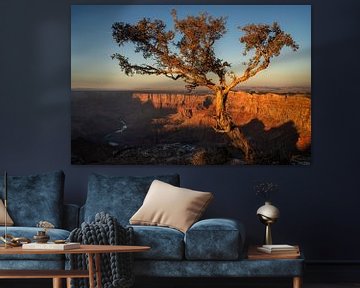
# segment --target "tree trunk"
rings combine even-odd
[[[239,127],[236,127],[232,129],[228,135],[231,140],[233,146],[241,150],[244,154],[244,159],[247,163],[248,164],[255,164],[256,151],[255,150],[253,146],[250,142],[244,135],[241,131]]]
[[[245,161],[250,164],[254,162],[255,157],[256,153],[249,141],[244,135],[241,131],[239,127],[235,127],[232,121],[230,116],[226,110],[226,104],[228,93],[224,93],[222,89],[218,89],[216,92],[215,104],[216,110],[216,127],[214,127],[215,131],[225,133],[228,135],[231,140],[233,146],[241,150],[244,154]]]
[[[231,119],[226,110],[226,102],[228,94],[224,92],[220,89],[216,91],[215,105],[216,103],[216,121],[217,121],[215,129],[217,132],[221,132],[226,133],[230,132],[232,128],[232,123]]]
[[[225,93],[220,89],[216,91],[215,105],[216,103],[216,120],[217,122],[214,128],[217,132],[227,133],[231,141],[233,146],[240,149],[244,154],[246,162],[251,163],[254,161],[254,155],[256,154],[248,139],[244,136],[239,127],[235,127],[232,122],[231,118],[226,109],[226,104],[228,93]]]

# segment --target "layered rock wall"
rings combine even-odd
[[[151,102],[155,108],[159,109],[164,108],[170,108],[175,109],[173,108],[187,107],[191,107],[196,108],[199,104],[201,105],[206,99],[210,97],[209,95],[194,95],[188,94],[166,93],[134,93],[133,98],[139,99],[142,103]]]
[[[297,146],[298,150],[304,150],[310,147],[311,143],[311,99],[302,94],[297,94],[288,96],[271,93],[261,94],[251,94],[244,92],[230,92],[228,96],[227,109],[230,114],[235,124],[240,126],[245,125],[255,118],[264,124],[264,130],[268,130],[272,128],[278,127],[286,123],[292,122],[299,135]],[[212,116],[215,108],[213,102],[214,96],[210,94],[195,95],[164,93],[134,93],[133,97],[138,99],[142,103],[151,103],[156,109],[167,108],[177,109],[178,114],[185,115],[189,118],[193,117],[202,119],[204,124],[204,118]],[[207,123],[211,123],[210,119]]]

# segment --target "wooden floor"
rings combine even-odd
[[[360,283],[339,283],[337,284],[308,284],[304,285],[304,288],[349,288],[360,287]]]
[[[201,288],[209,288],[207,287],[216,288],[291,288],[291,283],[282,282],[276,283],[258,283],[254,280],[252,281],[246,281],[246,283],[242,283],[240,282],[237,284],[232,283],[228,285],[201,285],[201,283],[196,283],[196,285],[189,283],[189,285],[181,285],[182,288],[192,288],[196,287]],[[52,283],[48,279],[36,280],[0,280],[0,288],[52,288]],[[360,288],[360,283],[304,283],[303,288]],[[180,287],[178,284],[172,283],[158,285],[154,283],[149,283],[147,284],[142,283],[134,285],[134,288],[176,288]]]

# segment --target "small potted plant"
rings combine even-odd
[[[279,186],[276,184],[272,182],[259,182],[254,185],[254,189],[257,196],[259,196],[264,199],[265,202],[271,202],[271,195],[275,192],[279,190]]]

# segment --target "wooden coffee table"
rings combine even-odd
[[[63,250],[26,250],[19,247],[6,248],[2,247],[0,249],[0,254],[8,255],[10,254],[14,255],[37,254],[87,254],[88,258],[88,270],[0,270],[0,279],[43,278],[53,278],[53,288],[58,288],[62,287],[62,279],[67,278],[68,288],[72,278],[89,278],[89,288],[95,288],[95,281],[93,275],[95,274],[97,288],[102,288],[101,279],[101,253],[115,253],[138,252],[144,252],[151,248],[147,246],[134,246],[112,245],[81,245],[79,249]]]

